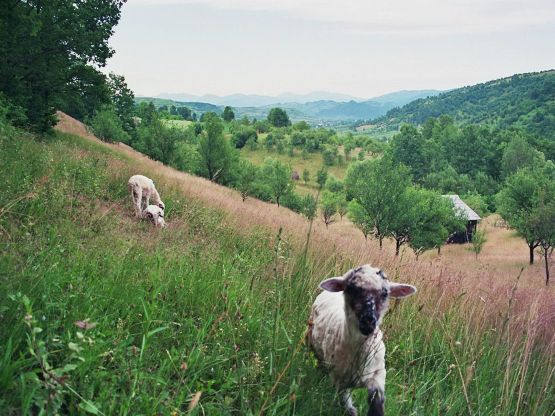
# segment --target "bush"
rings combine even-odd
[[[258,139],[258,135],[256,131],[253,127],[248,126],[236,125],[232,137],[232,142],[236,148],[240,149],[244,147],[247,142],[251,141],[256,143]]]
[[[123,127],[119,118],[112,107],[105,107],[95,113],[95,114],[87,123],[95,135],[102,140],[108,142],[113,142],[117,141],[125,143],[130,143],[130,137],[128,133],[124,131]]]

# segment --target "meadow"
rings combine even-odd
[[[369,262],[384,268],[392,279],[417,285],[418,295],[393,305],[384,325],[387,353],[386,415],[550,415],[555,408],[554,373],[555,369],[553,291],[539,287],[528,288],[525,278],[502,272],[490,274],[451,268],[405,256],[398,260],[348,227],[326,229],[318,219],[312,224],[289,210],[250,198],[243,202],[237,192],[161,165],[124,146],[104,144],[71,134],[57,132],[54,137],[41,140],[3,125],[0,131],[0,241],[3,253],[0,262],[0,406],[6,414],[114,414],[329,415],[342,414],[333,387],[304,344],[305,323],[320,280],[343,272],[352,266]],[[126,184],[128,177],[137,172],[153,177],[166,203],[168,228],[160,231],[134,219]],[[364,392],[357,393],[357,402],[364,411]],[[79,126],[70,125],[65,130],[80,133]]]

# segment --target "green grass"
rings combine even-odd
[[[157,181],[167,207],[168,229],[158,230],[134,219],[125,181],[137,168],[108,149],[65,134],[43,141],[0,125],[0,370],[0,410],[6,415],[73,414],[138,415],[142,414],[255,415],[333,415],[342,414],[335,393],[325,373],[318,369],[302,342],[310,305],[315,295],[318,281],[352,265],[341,263],[332,255],[323,263],[305,257],[284,239],[261,230],[245,235],[223,225],[225,215],[187,198],[177,190]],[[463,302],[463,293],[438,309],[433,288],[395,306],[384,324],[388,352],[387,415],[548,414],[555,408],[553,385],[553,355],[543,348],[539,338],[490,328],[484,323],[472,323],[472,302]],[[199,404],[188,412],[194,395],[200,392]],[[364,391],[357,392],[357,403],[364,403]]]
[[[186,129],[189,125],[193,124],[193,121],[185,120],[162,119],[163,124],[169,127],[174,127],[182,129]]]

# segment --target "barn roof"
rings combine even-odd
[[[455,210],[463,215],[466,219],[470,221],[475,220],[481,220],[480,216],[473,210],[457,195],[443,195],[443,197],[449,198],[453,202]]]

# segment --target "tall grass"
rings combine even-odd
[[[0,239],[2,250],[0,262],[0,405],[3,414],[91,414],[324,415],[342,414],[337,397],[325,373],[319,369],[303,343],[308,313],[320,279],[342,273],[359,260],[334,251],[316,238],[306,258],[289,233],[269,233],[266,228],[238,230],[225,213],[184,195],[177,183],[157,181],[167,207],[168,228],[161,231],[134,220],[125,181],[138,167],[113,151],[67,134],[42,142],[10,129],[3,129],[0,144]],[[493,304],[483,302],[476,291],[467,290],[449,278],[418,279],[419,293],[414,297],[393,305],[384,325],[388,371],[386,408],[388,415],[506,415],[548,415],[555,408],[553,339],[546,335],[536,309],[518,307],[519,286]],[[389,263],[390,276],[406,281],[406,271]],[[364,393],[358,392],[358,401],[363,411]],[[415,273],[427,272],[423,264]]]

